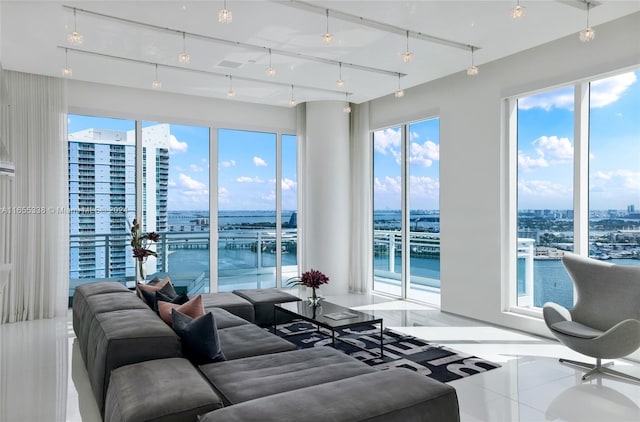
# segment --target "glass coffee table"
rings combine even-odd
[[[380,324],[380,356],[382,357],[384,352],[383,345],[383,319],[375,316],[347,308],[339,305],[324,301],[320,306],[313,307],[306,301],[293,302],[283,303],[274,305],[274,333],[277,333],[276,326],[278,320],[277,313],[280,312],[290,315],[311,323],[317,325],[319,331],[321,327],[331,331],[332,346],[335,347],[335,340],[342,341],[350,345],[370,352],[370,351],[352,343],[335,336],[336,330],[374,324]]]

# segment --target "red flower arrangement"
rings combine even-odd
[[[305,272],[299,277],[294,277],[287,280],[286,284],[292,286],[298,285],[302,285],[306,287],[312,288],[312,296],[313,297],[309,298],[313,305],[317,305],[319,302],[319,300],[315,290],[323,284],[328,284],[330,278],[318,270],[310,269],[309,271]]]

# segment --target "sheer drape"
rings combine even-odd
[[[306,216],[307,204],[307,191],[306,187],[307,179],[306,173],[307,163],[306,124],[306,104],[303,103],[296,106],[297,147],[297,167],[298,189],[298,199],[297,228],[298,244],[297,248],[298,254],[297,258],[299,273],[308,270],[307,263],[308,261],[306,253],[307,249],[306,244],[306,235],[307,231],[306,226],[308,223]]]
[[[1,186],[0,199],[7,202],[0,205],[11,211],[0,223],[4,225],[1,241],[8,246],[3,258],[11,260],[13,269],[7,285],[4,289],[1,322],[10,322],[35,319],[48,318],[66,313],[69,287],[68,254],[68,216],[65,212],[68,205],[68,176],[66,130],[66,93],[65,82],[61,79],[8,71],[3,73],[7,80],[9,112],[6,121],[7,145],[16,165],[16,173],[8,189],[5,181]]]
[[[349,282],[349,291],[356,293],[365,293],[371,290],[373,265],[372,255],[372,144],[369,135],[369,107],[368,103],[352,106],[350,127],[351,183],[350,191],[351,203],[350,267]]]

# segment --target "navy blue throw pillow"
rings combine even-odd
[[[172,295],[167,295],[160,291],[157,291],[155,297],[156,295],[156,304],[158,300],[159,301],[162,301],[171,303],[179,305],[181,305],[189,301],[189,297],[185,293],[181,293],[174,297],[170,296]]]
[[[151,309],[157,312],[157,293],[160,293],[171,300],[175,299],[178,295],[175,290],[173,286],[169,281],[159,289],[149,289],[137,288],[142,295],[143,300],[147,303]]]
[[[184,355],[195,364],[198,365],[226,360],[221,348],[216,324],[212,313],[209,312],[202,316],[194,319],[172,308],[172,324],[173,328],[180,338],[182,342]]]

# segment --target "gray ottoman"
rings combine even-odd
[[[273,305],[276,304],[297,301],[301,301],[298,297],[275,288],[257,289],[234,290],[233,293],[247,300],[253,305],[255,312],[255,319],[254,323],[261,326],[272,326],[274,323],[274,310]],[[287,322],[292,319],[285,314],[281,313],[283,318],[282,322],[279,315],[278,323]]]
[[[263,397],[364,374],[376,372],[372,367],[330,347],[318,347],[287,352],[258,356],[232,361],[213,363],[200,366],[202,372],[216,388],[221,395],[226,405],[240,403]],[[341,401],[340,397],[336,396],[335,401]]]
[[[214,293],[202,294],[203,305],[206,311],[214,307],[221,308],[252,323],[255,321],[255,314],[253,304],[247,300],[230,292],[220,292]]]
[[[196,368],[188,360],[181,358],[169,358],[138,363],[121,367],[113,371],[107,393],[104,418],[104,422],[177,422],[196,421],[197,416],[223,407],[222,401]]]

